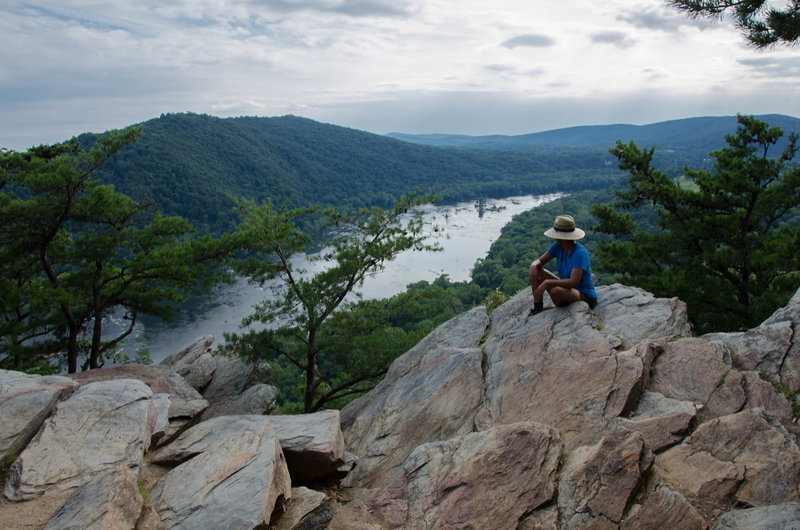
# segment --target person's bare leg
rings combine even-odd
[[[581,301],[580,293],[577,289],[573,288],[570,289],[561,287],[552,287],[548,292],[555,306],[562,307],[574,302]]]
[[[543,296],[538,301],[535,293],[538,286],[546,279],[558,279],[557,276],[548,270],[541,267],[536,267],[532,266],[529,271],[529,283],[530,283],[534,300],[534,303],[543,303]]]

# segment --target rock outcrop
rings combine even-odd
[[[234,528],[249,529],[273,524],[282,528],[325,527],[333,515],[333,501],[326,494],[301,487],[292,488],[292,482],[333,481],[347,474],[354,460],[345,453],[338,410],[289,417],[263,415],[275,409],[276,389],[257,381],[238,359],[217,358],[208,350],[212,340],[204,337],[182,352],[183,376],[170,366],[120,366],[61,377],[42,377],[0,370],[0,413],[3,459],[10,466],[4,473],[4,497],[0,503],[0,528],[78,528],[115,529],[188,528],[199,529]],[[216,367],[202,390],[214,384],[213,404],[183,378],[209,365],[208,356],[223,375],[214,383]]]
[[[0,527],[68,528],[277,528],[281,529],[420,528],[682,528],[788,528],[800,526],[800,455],[797,394],[800,382],[800,292],[759,327],[743,332],[691,336],[683,301],[659,299],[639,289],[614,285],[598,287],[599,303],[592,311],[583,302],[529,316],[530,292],[526,290],[490,314],[478,307],[444,324],[393,363],[382,383],[341,410],[294,416],[274,415],[276,391],[264,382],[268,367],[255,367],[211,352],[212,339],[206,336],[156,367],[129,366],[91,371],[71,377],[39,377],[0,370],[0,455],[8,468],[0,508]]]
[[[692,337],[682,301],[658,299],[638,289],[617,285],[598,288],[600,303],[591,311],[583,302],[529,316],[530,292],[524,291],[488,316],[481,307],[453,319],[394,362],[382,384],[341,410],[346,447],[359,457],[359,465],[345,481],[356,500],[337,510],[332,527],[358,522],[390,528],[495,527],[510,528],[706,528],[742,520],[741,507],[793,506],[798,499],[800,456],[792,401],[788,398],[800,383],[793,368],[800,365],[800,346],[794,330],[800,326],[800,292],[760,327],[746,332]],[[522,436],[516,429],[528,435],[527,453],[496,445],[497,432],[503,431],[508,444]],[[792,508],[774,509],[762,517],[790,517]]]

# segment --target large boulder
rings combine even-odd
[[[731,367],[731,360],[728,350],[720,345],[703,339],[687,338],[667,343],[663,351],[654,362],[650,390],[660,393],[669,398],[694,402],[703,405],[707,403],[715,389],[720,385]]]
[[[698,406],[691,402],[668,398],[656,392],[645,392],[641,397],[636,408],[629,417],[618,419],[619,425],[629,430],[640,432],[644,437],[649,448],[654,451],[658,451],[682,441],[688,433],[697,415]]]
[[[259,383],[248,388],[238,395],[212,405],[202,413],[202,419],[206,420],[214,417],[227,415],[280,414],[280,409],[277,403],[278,389],[270,385]]]
[[[796,331],[800,328],[800,288],[794,295],[787,305],[777,310],[758,327],[742,332],[706,334],[702,337],[707,340],[719,342],[730,348],[736,367],[744,371],[757,371],[764,374],[775,383],[781,385],[791,392],[800,391],[800,337]]]
[[[618,428],[608,434],[597,445],[573,451],[566,456],[559,486],[558,501],[563,520],[568,527],[575,528],[583,527],[591,521],[597,520],[601,523],[620,524],[629,505],[643,481],[653,462],[653,453],[647,448],[644,438],[640,433]]]
[[[345,444],[340,427],[340,412],[336,410],[328,410],[315,413],[299,415],[269,416],[268,420],[275,429],[285,456],[292,480],[296,482],[310,481],[338,475],[342,466],[346,464]]]
[[[44,530],[71,529],[97,530],[124,529],[131,529],[135,527],[141,513],[143,499],[138,488],[136,475],[126,465],[119,465],[115,468],[99,474],[72,495],[53,516]]]
[[[715,507],[717,513],[736,503],[755,506],[799,501],[797,488],[800,481],[800,450],[793,435],[772,416],[760,409],[747,409],[738,413],[714,419],[702,424],[680,445],[672,448],[657,457],[655,466],[664,483],[685,496]]]
[[[800,526],[800,503],[794,502],[789,503],[735,510],[725,513],[714,526],[712,530],[741,530],[764,529],[793,529]]]
[[[151,460],[154,464],[177,465],[156,483],[151,493],[151,502],[165,528],[228,529],[264,527],[269,524],[273,514],[291,495],[291,481],[278,436],[266,416],[218,416],[188,429],[169,445],[158,451]]]
[[[142,463],[143,455],[149,446],[156,419],[151,390],[141,381],[128,379],[92,383],[81,387],[68,399],[58,404],[53,414],[11,467],[4,493],[8,499],[17,501],[36,498],[50,491],[63,492],[82,487],[96,476],[122,464],[136,471]]]
[[[334,503],[328,496],[321,492],[304,487],[296,487],[291,489],[291,497],[286,504],[285,510],[272,525],[277,530],[321,530],[327,528],[334,514]]]
[[[373,511],[385,527],[440,528],[513,528],[521,517],[552,500],[556,490],[556,473],[563,448],[560,438],[553,428],[529,422],[502,426],[441,441],[420,445],[404,462],[403,475],[390,485],[370,491],[368,497]]]
[[[43,376],[31,375],[13,371],[0,370],[0,426],[0,462],[15,458],[21,452],[36,433],[58,402],[68,397],[80,386],[69,378],[58,376]]]
[[[113,367],[92,370],[69,375],[70,377],[81,384],[99,381],[107,381],[121,379],[135,379],[145,383],[155,394],[163,393],[168,395],[170,404],[168,414],[169,420],[193,419],[208,407],[208,402],[175,371],[165,366],[124,365]]]
[[[626,343],[600,329],[596,316],[582,303],[545,311],[533,317],[527,317],[530,293],[522,293],[494,312],[485,347],[485,387],[479,425],[485,426],[531,420],[555,426],[560,430],[568,450],[579,445],[596,443],[612,420],[632,410],[643,388],[652,360],[652,352],[648,347],[619,351]]]
[[[360,462],[352,474],[364,485],[376,486],[388,484],[403,475],[403,461],[421,443],[444,440],[471,432],[474,424],[474,417],[482,400],[483,374],[482,364],[483,354],[479,347],[489,321],[485,309],[480,307],[461,315],[442,325],[392,364],[384,380],[367,395],[352,402],[341,410],[341,422],[348,450],[358,455]]]
[[[170,368],[183,377],[187,383],[201,393],[205,390],[211,381],[216,367],[216,358],[211,348],[215,340],[213,336],[208,335],[199,338],[179,352],[164,359],[160,364]]]

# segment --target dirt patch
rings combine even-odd
[[[0,495],[0,528],[7,530],[26,530],[41,529],[45,527],[55,513],[69,496],[69,493],[59,495],[46,495],[32,500],[20,502],[12,502]]]

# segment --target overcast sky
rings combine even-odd
[[[492,134],[520,134],[577,125],[621,123],[643,124],[691,116],[779,113],[800,117],[800,48],[777,48],[763,52],[749,48],[730,22],[693,21],[667,8],[663,0],[54,0],[48,2],[4,0],[0,6],[0,147],[22,150],[36,144],[57,142],[87,131],[100,132],[137,123],[171,112],[205,113],[222,117],[296,115],[373,132]]]

